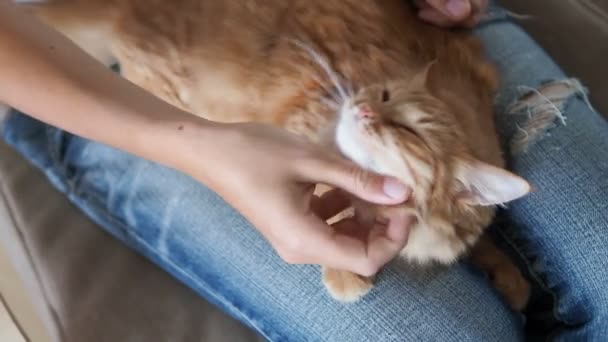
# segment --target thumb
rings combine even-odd
[[[409,188],[394,177],[384,176],[365,170],[348,161],[332,159],[321,161],[321,165],[317,165],[309,169],[310,171],[303,175],[310,181],[318,183],[323,183],[340,188],[366,201],[378,204],[390,205],[402,203],[407,200],[411,192]]]

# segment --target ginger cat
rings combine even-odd
[[[493,97],[498,83],[495,69],[484,59],[481,44],[468,33],[443,30],[418,21],[410,2],[402,0],[361,1],[357,0],[259,0],[237,1],[211,0],[56,0],[28,7],[104,62],[113,56],[119,63],[126,78],[178,107],[211,120],[227,122],[256,121],[277,125],[338,151],[364,168],[396,177],[414,189],[409,203],[395,207],[375,207],[368,204],[357,204],[358,215],[372,220],[381,219],[386,210],[407,210],[418,219],[400,256],[417,263],[441,262],[448,265],[472,250],[472,260],[490,274],[496,286],[514,309],[523,309],[528,299],[529,285],[511,261],[482,234],[494,217],[496,206],[524,196],[531,188],[526,181],[505,170],[493,119]],[[326,287],[335,298],[345,301],[357,300],[372,287],[371,279],[338,270],[325,269],[323,277]]]

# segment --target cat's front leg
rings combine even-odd
[[[524,277],[517,266],[505,253],[501,251],[487,235],[483,235],[471,251],[470,259],[473,263],[487,273],[494,286],[513,310],[520,311],[524,309],[527,305],[531,290],[530,284]]]
[[[329,294],[335,299],[342,302],[354,302],[358,300],[368,293],[373,286],[374,277],[364,277],[348,271],[344,271],[330,268],[323,267],[322,272],[322,280]]]
[[[373,286],[374,277],[366,277],[347,271],[324,267],[322,269],[322,281],[328,292],[333,298],[339,301],[348,303],[357,301],[369,292]],[[355,217],[357,221],[362,224],[372,224],[375,220],[375,210],[368,204],[355,200],[352,207],[335,216],[327,222],[330,224],[348,218]],[[365,236],[357,236],[358,238],[365,239]]]

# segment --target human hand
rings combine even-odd
[[[387,224],[377,224],[373,227],[360,227],[351,219],[342,220],[331,227],[324,221],[334,216],[349,205],[349,197],[336,190],[330,191],[319,197],[313,195],[315,184],[320,183],[343,189],[362,199],[373,203],[390,205],[404,202],[409,195],[410,190],[394,179],[366,172],[338,156],[278,128],[257,124],[256,123],[218,125],[209,131],[189,134],[190,165],[181,168],[212,188],[246,217],[265,237],[285,261],[296,264],[318,264],[367,276],[373,275],[386,263],[395,257],[406,244],[411,218],[399,214],[389,218]]]
[[[488,6],[488,0],[416,0],[414,1],[419,10],[418,16],[423,20],[442,27],[451,27],[458,26],[471,27],[476,25],[480,21]]]

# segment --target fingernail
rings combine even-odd
[[[394,178],[389,177],[385,179],[383,186],[383,190],[386,195],[394,199],[403,199],[405,200],[409,193],[409,188],[398,180]]]
[[[468,14],[467,12],[469,9],[469,4],[464,0],[449,0],[447,3],[445,8],[449,15],[456,18],[460,18],[464,17]]]

